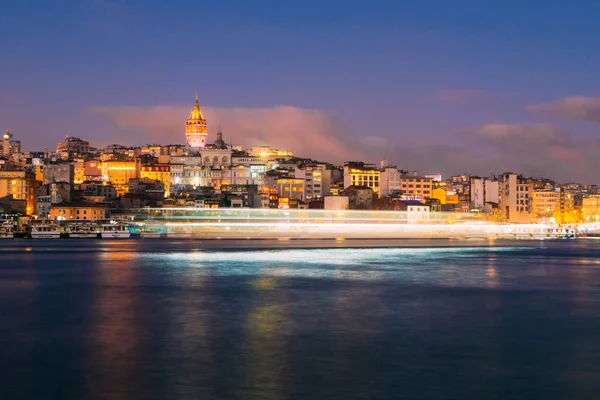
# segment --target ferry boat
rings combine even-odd
[[[69,238],[98,238],[98,231],[96,226],[92,224],[86,223],[78,223],[70,225],[69,224],[68,233]]]
[[[0,239],[13,238],[14,236],[14,224],[10,221],[5,221],[0,224]]]
[[[44,221],[32,224],[31,235],[31,239],[59,239],[61,235],[61,229],[59,224],[48,221]]]
[[[102,238],[111,238],[115,239],[124,238],[130,238],[131,234],[129,230],[127,229],[127,225],[122,223],[103,223],[100,227],[100,234]]]
[[[140,227],[140,236],[143,238],[159,238],[163,236],[164,234],[164,229],[163,225],[159,223],[157,224],[150,224],[146,223]]]
[[[183,238],[191,238],[192,236],[192,227],[190,226],[168,226],[167,229],[167,237],[170,238],[180,239]]]

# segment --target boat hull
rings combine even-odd
[[[130,238],[131,235],[130,232],[124,231],[105,231],[101,232],[101,238],[119,239],[123,239]]]
[[[34,239],[59,239],[61,234],[57,231],[58,232],[32,232],[31,234],[31,238]]]
[[[143,238],[159,238],[161,237],[161,233],[159,232],[141,232],[140,235]]]
[[[69,232],[69,238],[97,238],[98,236],[99,235],[95,232],[75,233],[71,232],[70,234]]]

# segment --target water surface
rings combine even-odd
[[[512,399],[599,399],[600,391],[600,241],[591,240],[508,242],[424,240],[395,242],[168,241],[156,240],[59,240],[39,241],[14,239],[0,242],[0,398],[5,399]],[[376,244],[385,247],[363,248]]]

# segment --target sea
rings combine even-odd
[[[100,240],[80,239],[40,240],[12,239],[0,241],[0,399],[481,399],[600,399],[600,240],[587,239],[532,241],[443,240],[363,241],[312,241],[250,240],[240,241]]]

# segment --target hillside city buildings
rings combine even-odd
[[[377,164],[352,159],[341,165],[335,165],[325,160],[297,157],[288,149],[275,149],[266,144],[246,149],[227,142],[220,129],[215,130],[212,143],[207,122],[196,95],[189,117],[182,126],[182,142],[185,134],[185,144],[126,146],[115,144],[96,149],[86,139],[69,136],[56,145],[55,153],[47,148],[24,152],[14,134],[6,130],[0,143],[0,219],[7,215],[17,215],[23,218],[80,220],[100,219],[110,215],[117,215],[124,210],[147,207],[185,207],[220,208],[227,207],[364,209],[418,212],[419,220],[426,219],[422,213],[447,212],[470,213],[474,218],[511,223],[567,223],[600,221],[600,196],[597,185],[559,184],[547,179],[526,177],[512,172],[486,177],[461,175],[444,178],[438,174],[418,174],[383,161]]]

